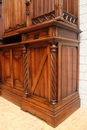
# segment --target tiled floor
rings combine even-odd
[[[53,128],[48,125],[42,120],[26,112],[21,111],[19,107],[2,98],[1,96],[0,98],[0,130],[54,130],[54,128]],[[73,114],[57,127],[56,126],[55,130],[87,130],[87,108],[82,108],[82,107],[79,109]]]

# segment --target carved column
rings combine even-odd
[[[52,104],[56,104],[57,103],[58,89],[58,49],[57,45],[53,44],[51,46],[51,66],[50,64],[51,68],[51,94],[50,92],[51,96],[51,102]]]
[[[26,97],[30,96],[29,95],[28,88],[28,79],[29,75],[28,66],[28,62],[27,49],[25,45],[23,48],[23,60],[24,74],[24,89]]]
[[[63,0],[55,0],[54,3],[55,1],[54,5],[55,3],[55,16],[58,17],[62,17],[63,13]]]

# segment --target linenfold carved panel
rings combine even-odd
[[[9,86],[11,86],[11,63],[10,54],[10,50],[6,50],[2,52],[3,60],[2,72],[3,74],[3,83],[4,83]]]
[[[33,11],[33,15],[32,22],[34,25],[40,23],[47,21],[53,18],[55,18],[54,11],[54,6],[55,0],[33,0],[33,6],[34,10]]]
[[[5,27],[5,32],[11,31],[19,28],[22,27],[26,26],[26,9],[25,0],[4,0],[3,3],[4,1],[3,5],[4,3],[4,13]]]
[[[17,48],[13,50],[12,53],[12,59],[13,63],[12,61],[13,67],[13,84],[14,88],[19,89],[19,90],[23,89],[23,56],[22,49],[21,48]]]

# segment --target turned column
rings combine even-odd
[[[25,45],[23,47],[23,60],[24,74],[24,89],[26,97],[30,96],[29,95],[28,88],[28,79],[29,75],[28,66],[28,62],[27,49]]]
[[[50,66],[51,68],[50,72],[51,70],[51,75],[50,73],[51,77],[51,81],[50,79],[51,83],[50,82],[51,90],[50,88],[51,91],[50,95],[51,99],[51,103],[53,104],[56,104],[57,102],[58,97],[57,99],[58,95],[58,48],[56,44],[52,44],[50,48],[51,50],[50,58],[51,62]]]

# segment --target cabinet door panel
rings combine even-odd
[[[15,48],[17,49],[13,49],[12,54],[12,58],[13,72],[13,86],[17,89],[21,89],[22,91],[23,87],[23,56],[22,49],[20,48]]]
[[[3,78],[2,76],[3,80],[3,84],[4,83],[7,85],[11,86],[11,57],[10,53],[11,55],[10,49],[8,50],[4,50],[2,53],[2,68]]]
[[[29,75],[31,82],[31,90],[33,95],[34,95],[48,99],[48,90],[49,92],[48,88],[49,84],[48,86],[48,61],[47,48],[45,47],[41,47],[43,48],[37,47],[39,48],[33,48],[29,49],[30,53],[29,51],[30,56],[29,54],[30,59],[29,63],[29,67],[31,71]]]
[[[5,26],[5,32],[12,31],[21,27],[27,26],[26,25],[26,9],[25,0],[4,0],[3,3],[4,7],[3,5],[4,8],[3,9],[4,14]]]

